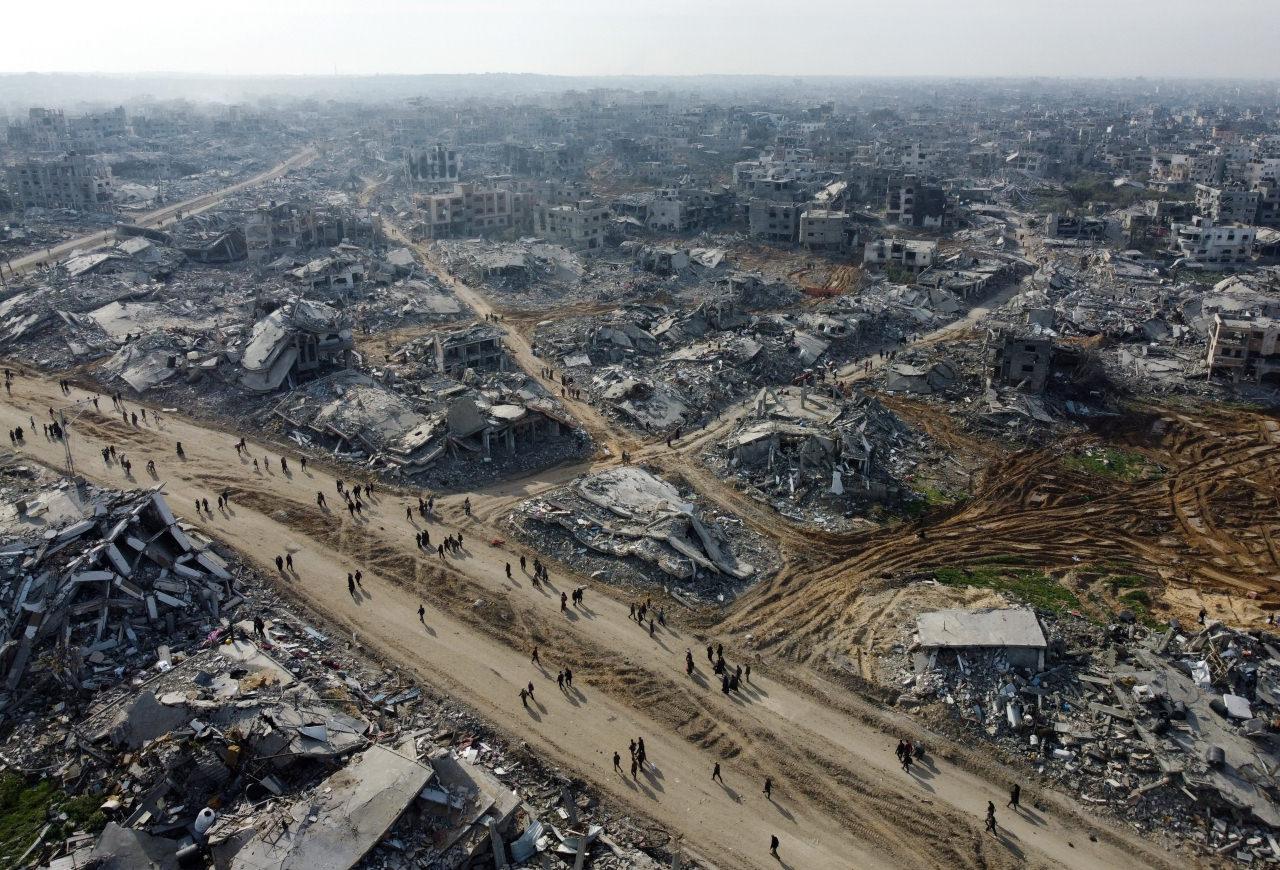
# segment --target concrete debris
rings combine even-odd
[[[745,531],[734,517],[706,512],[669,482],[638,466],[626,466],[585,476],[566,487],[522,503],[509,519],[515,531],[543,552],[551,553],[584,572],[613,577],[617,581],[669,585],[677,592],[701,598],[731,592],[777,568],[777,554],[762,541]]]

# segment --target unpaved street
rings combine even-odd
[[[1118,828],[1096,825],[1070,814],[1066,802],[1050,794],[1020,817],[1003,809],[1008,781],[990,782],[944,761],[942,749],[910,775],[898,769],[891,751],[898,735],[862,723],[871,712],[815,675],[757,662],[742,697],[726,697],[707,682],[705,638],[691,636],[675,619],[652,637],[627,617],[627,605],[605,589],[552,567],[553,591],[536,591],[518,566],[518,556],[488,524],[518,498],[565,479],[561,469],[472,494],[475,517],[462,517],[460,498],[448,499],[442,520],[426,525],[433,543],[461,529],[467,550],[461,559],[417,551],[404,497],[378,492],[360,520],[347,517],[329,471],[312,466],[304,473],[293,456],[284,474],[277,451],[251,442],[251,454],[271,471],[255,474],[249,459],[237,457],[230,434],[165,415],[161,428],[126,425],[103,397],[100,414],[89,410],[73,426],[72,449],[81,474],[114,486],[153,485],[143,466],[153,458],[174,510],[272,571],[273,556],[291,550],[300,576],[279,583],[368,646],[415,672],[551,759],[680,834],[693,849],[722,868],[777,866],[766,850],[771,832],[781,837],[782,866],[797,868],[855,867],[1172,866],[1172,859]],[[76,390],[67,398],[50,382],[22,377],[0,407],[4,429],[37,423],[22,453],[52,466],[61,465],[64,447],[40,436],[38,423],[86,394]],[[632,777],[611,772],[611,759],[632,737],[644,737],[653,766]],[[124,480],[117,465],[105,466],[98,450],[110,442],[133,460],[136,480]],[[233,492],[231,512],[196,515],[194,499],[215,497],[225,486]],[[587,585],[586,606],[561,614],[559,592]],[[995,802],[1002,831],[998,839],[980,832],[987,800]],[[576,690],[560,693],[553,677],[564,664],[574,668]],[[364,570],[364,594],[348,597],[346,573]],[[692,681],[683,674],[684,649],[692,647],[699,671]],[[523,710],[518,689],[532,680],[537,700]],[[723,761],[725,786],[710,781],[711,764]],[[760,793],[766,774],[777,784],[772,801]],[[334,514],[316,507],[316,491],[325,492]],[[530,665],[529,649],[539,645],[544,668]],[[182,441],[187,461],[175,457],[174,441]],[[428,607],[423,624],[416,615],[420,601]],[[505,580],[505,563],[513,566],[514,581]]]

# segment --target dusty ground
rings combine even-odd
[[[314,504],[317,490],[337,501],[331,474],[316,467],[283,475],[276,460],[270,473],[254,474],[247,460],[238,460],[228,434],[166,417],[160,429],[127,426],[107,410],[99,414],[89,411],[73,424],[73,452],[82,474],[111,485],[152,484],[152,480],[123,481],[117,466],[106,467],[97,451],[107,442],[126,452],[139,470],[153,457],[175,510],[267,567],[280,551],[292,551],[299,575],[279,582],[354,637],[459,698],[537,751],[653,817],[720,867],[769,867],[768,834],[780,835],[785,867],[897,867],[1132,866],[1135,854],[1148,866],[1171,865],[1172,859],[1124,831],[1074,815],[1068,802],[1049,792],[1039,796],[1039,810],[1019,817],[1001,813],[1002,837],[982,836],[981,815],[987,799],[1001,805],[1010,776],[941,741],[933,741],[935,762],[909,777],[897,770],[890,750],[898,734],[914,731],[912,723],[860,701],[845,689],[770,653],[753,653],[752,684],[741,698],[727,698],[707,684],[702,648],[706,640],[678,620],[652,638],[628,619],[626,605],[601,588],[553,569],[555,589],[588,584],[587,607],[560,614],[558,595],[533,589],[504,545],[490,546],[490,522],[515,500],[559,483],[576,470],[564,468],[472,495],[477,514],[468,520],[449,504],[443,521],[428,525],[433,539],[463,529],[469,549],[463,558],[446,560],[416,552],[403,498],[379,495],[360,521],[323,511]],[[7,429],[84,397],[78,390],[68,399],[48,382],[23,378],[0,408],[0,425]],[[611,772],[611,755],[634,736],[644,736],[655,766],[634,781]],[[194,498],[212,498],[224,486],[234,491],[229,514],[196,515]],[[62,462],[63,448],[36,435],[23,453],[52,466]],[[580,690],[564,695],[554,688],[553,671],[566,663],[575,670]],[[354,600],[346,593],[345,573],[359,566],[366,591]],[[517,690],[531,679],[537,688],[535,705],[522,710]],[[700,667],[692,680],[683,675],[683,649],[692,647]],[[710,765],[723,760],[726,786],[709,781]],[[772,802],[758,792],[766,773],[778,785]],[[528,650],[540,646],[545,670],[529,665]],[[177,439],[186,447],[185,463],[173,455]],[[420,601],[428,606],[424,625],[415,616]],[[515,581],[504,579],[505,562],[515,565]],[[259,460],[272,451],[251,445]],[[759,609],[747,606],[734,619]]]
[[[973,498],[918,523],[898,525],[833,543],[827,552],[756,588],[736,605],[725,626],[738,635],[751,634],[779,652],[795,658],[827,657],[865,648],[868,615],[861,601],[865,584],[877,578],[903,576],[1003,559],[1072,581],[1079,592],[1088,592],[1088,578],[1127,576],[1147,580],[1155,590],[1151,617],[1194,620],[1200,606],[1242,623],[1259,622],[1280,605],[1280,480],[1280,425],[1274,416],[1247,410],[1149,408],[1129,416],[1111,430],[1042,448],[997,456],[978,477]],[[1081,469],[1071,460],[1102,445],[1148,460],[1160,473],[1136,480]]]
[[[620,431],[586,402],[565,401],[601,448],[595,459],[472,491],[473,516],[464,518],[454,497],[427,527],[433,541],[462,530],[468,550],[456,560],[416,551],[406,495],[380,494],[358,520],[316,507],[317,490],[339,506],[332,472],[316,466],[283,475],[274,446],[252,445],[253,455],[275,461],[264,474],[234,454],[232,434],[195,422],[166,418],[162,429],[127,426],[105,406],[73,423],[73,451],[82,474],[111,485],[152,485],[154,480],[126,480],[97,453],[108,442],[127,452],[139,471],[153,457],[174,509],[266,567],[284,550],[292,551],[300,575],[279,580],[285,588],[372,648],[461,700],[536,751],[649,815],[718,867],[770,867],[768,835],[781,836],[784,867],[1160,867],[1186,862],[1119,827],[1079,816],[1070,800],[1051,791],[1034,794],[1036,810],[1021,816],[1000,812],[1001,837],[980,833],[987,799],[1003,807],[1006,787],[1018,777],[976,750],[952,744],[854,692],[845,677],[868,676],[867,662],[921,606],[994,603],[991,591],[904,583],[933,571],[1005,556],[1084,588],[1105,572],[1124,571],[1148,578],[1164,594],[1156,615],[1192,613],[1204,601],[1247,621],[1276,603],[1280,425],[1273,419],[1250,411],[1149,409],[1125,426],[1043,450],[1010,453],[957,430],[946,416],[898,399],[895,408],[983,468],[968,500],[929,516],[924,527],[900,525],[860,534],[820,534],[796,527],[715,476],[694,459],[709,441],[725,434],[743,408],[731,409],[709,428],[685,434],[673,448]],[[620,593],[552,565],[553,591],[534,590],[499,530],[501,521],[517,502],[615,461],[624,448],[778,542],[784,567],[722,613],[679,613],[653,638],[629,620]],[[1098,475],[1063,461],[1075,451],[1106,442],[1151,460],[1163,473],[1136,481]],[[6,429],[74,402],[49,382],[27,378],[0,407],[0,421]],[[731,663],[751,661],[753,681],[741,697],[725,697],[709,684],[703,649],[719,632]],[[656,765],[635,781],[611,772],[611,756],[642,735]],[[933,746],[934,765],[907,775],[897,770],[890,748],[904,734]],[[542,366],[520,328],[511,330],[509,349],[518,365],[539,378]],[[227,487],[235,505],[227,514],[197,514],[193,501]],[[435,268],[436,274],[481,315],[494,311],[480,293]],[[36,435],[23,452],[51,466],[62,463],[63,448]],[[586,585],[586,607],[561,613],[558,592]],[[988,306],[923,341],[943,341],[970,326]],[[579,690],[553,690],[555,669],[573,668]],[[364,593],[348,597],[344,575],[358,567],[365,572]],[[532,679],[538,701],[522,709],[517,692]],[[708,779],[715,760],[724,763],[725,787]],[[699,665],[692,680],[683,673],[686,647]],[[759,794],[765,774],[778,788],[771,802]],[[528,663],[534,645],[540,647],[544,668]],[[185,463],[173,455],[177,439],[185,444]]]

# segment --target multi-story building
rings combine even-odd
[[[55,161],[28,161],[9,168],[7,175],[9,190],[17,206],[23,208],[55,208],[103,212],[111,210],[114,192],[114,184],[110,167],[97,159],[75,154],[68,154]]]
[[[1209,217],[1216,224],[1235,222],[1249,224],[1255,224],[1257,220],[1260,195],[1257,191],[1249,189],[1240,183],[1227,186],[1215,186],[1204,184],[1196,184],[1196,207],[1199,214]]]
[[[259,206],[245,216],[244,231],[249,259],[260,262],[284,253],[305,250],[316,243],[316,215],[314,209],[309,206],[273,200]]]
[[[938,229],[943,229],[951,225],[946,192],[939,186],[925,184],[917,176],[909,174],[889,183],[886,198],[886,222],[905,226]]]
[[[821,251],[842,251],[850,249],[856,240],[856,232],[847,212],[810,208],[803,211],[800,217],[799,234],[800,245],[810,250]]]
[[[748,207],[749,234],[754,237],[780,243],[793,244],[798,240],[801,213],[806,209],[802,203],[757,198],[750,200]]]
[[[1217,225],[1210,218],[1203,216],[1194,216],[1189,223],[1176,223],[1172,225],[1171,243],[1173,249],[1183,258],[1191,263],[1209,266],[1222,266],[1246,263],[1252,258],[1255,228],[1235,224]]]
[[[1210,378],[1215,373],[1226,374],[1234,381],[1243,381],[1280,383],[1280,319],[1270,317],[1241,314],[1225,315],[1218,311],[1210,328],[1207,358]]]
[[[535,211],[535,232],[542,237],[573,249],[597,249],[602,247],[609,214],[608,207],[598,200],[581,200],[576,205],[542,206]]]
[[[1039,394],[1044,390],[1048,377],[1052,360],[1053,342],[1047,338],[1007,333],[995,333],[990,338],[993,382],[1016,387],[1021,391]]]
[[[418,195],[415,199],[418,211],[418,220],[414,228],[417,235],[425,238],[440,239],[506,233],[522,227],[521,217],[527,208],[530,193],[514,191],[502,186],[477,185],[473,183],[458,183],[448,190]]]
[[[443,144],[437,144],[425,149],[410,150],[406,159],[408,176],[411,184],[428,187],[451,186],[460,180],[462,161],[456,150]]]

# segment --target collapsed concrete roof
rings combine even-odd
[[[973,610],[949,609],[920,614],[916,619],[921,646],[927,648],[971,648],[1016,647],[1042,649],[1048,646],[1043,631],[1033,611],[1027,608]]]

